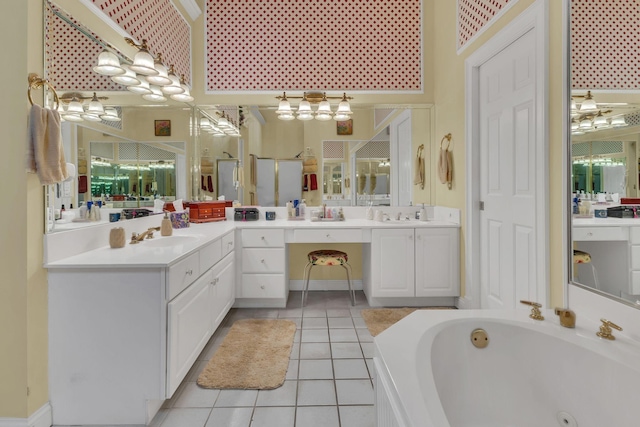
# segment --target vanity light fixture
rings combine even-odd
[[[177,101],[186,102],[193,102],[194,98],[190,95],[190,90],[188,86],[186,84],[184,79],[184,75],[182,74],[180,78],[180,86],[183,90],[183,92],[181,93],[175,93],[170,95],[171,98]]]
[[[150,85],[149,88],[151,91],[151,93],[145,94],[142,95],[142,98],[149,101],[156,102],[163,102],[167,100],[167,99],[163,94],[159,86],[154,85]]]
[[[115,121],[121,121],[116,108],[112,107],[105,109],[101,100],[107,100],[107,97],[98,97],[95,91],[91,97],[87,97],[78,92],[70,92],[62,95],[59,99],[61,101],[58,110],[62,119],[74,122],[80,122],[84,120],[98,122],[102,120]],[[86,110],[81,102],[85,100],[90,100]],[[63,106],[63,103],[67,104],[66,111]]]
[[[86,111],[81,116],[84,120],[98,122],[102,120],[101,117],[105,113],[104,108],[102,104],[98,99],[95,91]]]
[[[335,120],[346,120],[350,118],[352,114],[348,100],[353,99],[352,97],[348,97],[344,92],[342,97],[327,97],[326,93],[314,92],[304,92],[302,97],[289,96],[292,99],[302,99],[296,111],[292,108],[285,91],[282,96],[275,97],[280,100],[276,113],[279,120],[292,120],[296,118],[300,120],[309,120],[314,119],[322,121],[326,121],[332,118]],[[341,99],[335,114],[332,112],[328,99]],[[318,109],[314,112],[311,106],[313,104],[318,104]]]
[[[135,85],[131,85],[127,86],[127,90],[137,94],[143,95],[152,93],[150,86],[147,80],[143,79],[139,79],[139,84]]]
[[[158,73],[157,75],[150,75],[145,78],[150,84],[160,86],[164,86],[169,85],[173,82],[168,78],[168,71],[166,67],[162,62],[162,54],[158,52],[158,54],[154,61],[154,67]]]
[[[130,38],[125,38],[125,41],[130,45],[138,49],[138,51],[134,58],[133,64],[130,65],[130,69],[139,74],[147,76],[154,76],[159,75],[159,73],[155,66],[155,61],[153,57],[148,51],[147,40],[143,39],[141,44],[139,45]]]
[[[612,118],[611,121],[611,127],[622,127],[627,126],[627,124],[623,115],[619,116],[617,116]]]
[[[105,49],[100,54],[98,57],[98,65],[92,68],[96,73],[107,76],[113,76],[125,74],[125,69],[121,67],[120,62],[116,54],[110,51]]]
[[[582,113],[588,112],[592,112],[597,110],[597,105],[591,94],[591,91],[587,91],[587,93],[585,97],[583,102],[580,105],[579,111]]]
[[[122,74],[113,76],[112,75],[111,80],[122,85],[126,86],[135,85],[139,85],[141,81],[137,76],[135,72],[129,68],[129,66],[125,64],[120,65],[126,71]]]
[[[99,157],[92,157],[91,160],[91,165],[94,166],[110,167],[111,165],[111,163],[106,161]]]
[[[169,95],[182,93],[186,90],[181,87],[180,79],[176,75],[174,70],[174,66],[175,65],[171,64],[168,73],[168,77],[171,82],[170,84],[162,86],[162,92]]]
[[[108,107],[106,108],[105,109],[105,113],[101,116],[102,120],[109,121],[121,121],[121,120],[115,107]]]

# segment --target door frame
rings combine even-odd
[[[548,200],[549,170],[548,87],[549,42],[548,31],[548,0],[537,0],[465,60],[465,116],[466,164],[467,174],[466,183],[467,193],[466,197],[465,278],[466,291],[464,297],[459,298],[458,304],[459,308],[480,308],[481,287],[480,282],[480,229],[480,168],[479,143],[480,139],[479,82],[479,68],[486,62],[529,31],[534,31],[536,62],[534,73],[536,84],[535,94],[536,100],[534,123],[539,130],[536,134],[536,156],[539,161],[536,170],[536,233],[537,247],[535,268],[540,273],[536,291],[536,299],[543,305],[548,306],[549,293],[548,289],[550,276],[548,257],[549,239]]]

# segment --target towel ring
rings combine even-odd
[[[448,141],[447,145],[445,149],[446,150],[448,150],[450,146],[452,137],[452,135],[451,133],[447,133],[442,139],[440,145],[441,150],[442,148],[442,146],[445,139]]]
[[[45,86],[53,92],[54,100],[54,109],[57,110],[59,106],[59,99],[57,94],[53,86],[45,79],[40,78],[37,74],[33,73],[29,73],[28,80],[29,84],[27,93],[30,104],[34,105],[31,94],[31,90],[40,88]]]

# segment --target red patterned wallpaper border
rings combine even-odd
[[[571,0],[571,83],[573,89],[585,89],[636,90],[640,89],[640,32],[637,27],[640,20],[640,0]]]
[[[271,91],[292,90],[328,90],[421,92],[423,88],[422,17],[422,0],[393,1],[389,0],[275,0],[271,1],[247,0],[240,2],[232,0],[206,0],[206,91],[211,92]]]
[[[502,10],[506,7],[509,2],[513,3],[518,0],[458,0],[458,26],[457,30],[458,34],[457,39],[458,49],[463,47],[477,34]]]

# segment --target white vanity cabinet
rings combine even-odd
[[[238,259],[238,280],[236,284],[236,306],[243,307],[285,307],[289,292],[288,271],[288,252],[285,243],[285,234],[283,229],[273,228],[261,228],[257,229],[246,228],[238,230],[241,246],[237,249]]]
[[[372,230],[371,248],[362,247],[364,252],[371,251],[363,255],[363,259],[371,259],[363,268],[365,291],[370,301],[388,298],[417,297],[459,297],[460,287],[459,262],[459,229],[455,227],[439,227],[437,228],[393,228]]]
[[[167,266],[139,265],[119,265],[49,268],[49,326],[50,400],[54,409],[53,419],[54,425],[128,424],[147,425],[165,400],[171,397],[232,305],[235,297],[234,286],[234,232],[231,231],[194,250]]]

